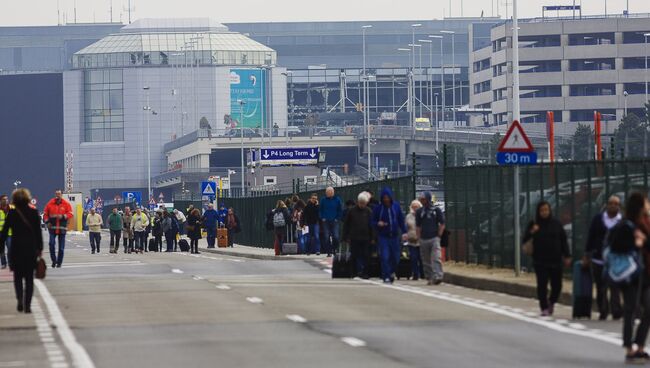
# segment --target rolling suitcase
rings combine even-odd
[[[400,259],[395,273],[398,280],[402,278],[410,279],[411,277],[412,270],[410,258],[409,249],[407,245],[403,245],[401,249],[400,255]]]
[[[297,243],[283,243],[282,247],[281,252],[284,255],[294,255],[298,254],[298,247]]]
[[[573,270],[572,274],[573,280],[573,292],[572,296],[573,300],[572,304],[572,315],[573,319],[579,319],[584,318],[589,319],[591,318],[592,304],[592,280],[591,269],[583,267],[582,261],[576,261],[573,266]]]
[[[185,239],[180,239],[178,242],[178,246],[181,252],[189,252],[190,248],[188,241]]]
[[[223,248],[228,247],[229,243],[228,235],[228,231],[227,228],[223,227],[219,227],[217,230],[217,245],[219,248]]]
[[[354,274],[354,267],[351,256],[347,244],[344,248],[342,242],[338,253],[334,255],[333,259],[332,270],[332,278],[352,278]]]
[[[154,238],[150,238],[148,242],[148,250],[152,252],[156,252],[158,251],[158,247],[156,243]]]

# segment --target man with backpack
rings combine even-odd
[[[427,285],[437,285],[442,282],[444,274],[441,259],[441,239],[445,229],[444,215],[438,207],[433,206],[433,198],[431,192],[426,192],[422,200],[422,207],[417,210],[415,214],[417,236],[420,240],[420,246],[421,258],[425,276],[428,280]]]
[[[606,209],[593,218],[589,231],[583,262],[583,267],[591,267],[592,275],[597,291],[597,301],[599,312],[599,320],[606,320],[610,311],[614,320],[620,319],[623,314],[620,298],[620,290],[606,281],[603,275],[603,250],[605,238],[608,232],[618,224],[622,218],[620,211],[620,197],[613,195],[608,200]]]

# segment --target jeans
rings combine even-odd
[[[170,231],[166,233],[165,234],[166,248],[166,252],[172,252],[174,248],[175,236],[176,235],[172,232]]]
[[[324,220],[323,224],[324,226],[324,240],[328,254],[336,254],[339,246],[339,220]]]
[[[409,246],[409,255],[411,266],[411,274],[414,279],[418,279],[422,276],[421,273],[421,268],[422,264],[420,251],[419,247],[415,246]]]
[[[5,252],[1,254],[0,255],[0,264],[3,268],[4,267],[8,266],[8,259],[10,251],[11,243],[11,237],[8,237],[5,244]]]
[[[121,230],[110,230],[110,244],[111,252],[116,253],[118,252],[121,235]]]
[[[207,240],[208,248],[213,248],[215,247],[216,233],[216,229],[212,228],[207,228],[206,230],[207,236]]]
[[[392,280],[395,272],[399,263],[401,250],[401,236],[388,237],[379,236],[378,240],[380,261],[381,261],[381,270],[382,280]]]
[[[308,224],[309,232],[306,237],[307,244],[306,248],[308,254],[313,253],[320,253],[321,249],[320,238],[320,227],[318,223],[315,224],[309,225]]]
[[[301,229],[296,229],[295,234],[296,244],[297,242],[298,250],[299,254],[306,254],[307,249],[306,248],[306,236],[304,235],[303,234]]]
[[[561,293],[562,285],[562,268],[561,264],[551,266],[539,264],[535,264],[535,270],[537,282],[537,293],[540,309],[543,311],[548,309],[550,304],[556,304]],[[550,298],[548,296],[548,286],[550,280],[551,289]]]
[[[432,281],[442,280],[444,275],[441,259],[441,251],[440,238],[436,237],[432,239],[420,239],[420,254],[424,272],[424,276],[427,280]]]
[[[630,349],[632,346],[635,312],[639,306],[642,312],[641,317],[641,323],[638,325],[634,339],[634,343],[641,347],[645,346],[646,339],[650,328],[650,288],[646,287],[642,287],[641,292],[641,296],[638,295],[639,291],[638,283],[627,285],[621,287],[624,298],[624,312],[623,335],[623,346]]]
[[[22,269],[18,270],[14,270],[14,285],[16,297],[19,303],[23,304],[25,308],[30,308],[33,294],[34,276],[34,270],[25,270]],[[23,278],[25,282],[23,289]]]
[[[235,232],[231,229],[227,229],[228,243],[228,247],[233,247],[234,243],[234,236]]]
[[[51,259],[53,264],[61,265],[63,260],[64,255],[65,243],[65,234],[55,234],[52,230],[49,234],[49,246]],[[56,239],[58,236],[58,258],[55,247],[56,243]]]
[[[191,239],[190,242],[190,249],[193,254],[199,253],[198,248],[198,239]]]
[[[89,236],[91,248],[92,252],[96,252],[99,253],[100,251],[101,233],[97,232],[89,232]]]
[[[592,262],[592,275],[597,291],[597,302],[600,318],[606,319],[610,312],[615,319],[621,318],[623,311],[620,296],[621,292],[619,288],[614,285],[610,285],[603,276],[603,266]]]
[[[284,243],[284,239],[286,230],[285,226],[281,228],[276,228],[274,231],[274,246],[275,256],[277,256],[281,255],[282,251],[282,247]]]
[[[366,277],[368,276],[368,272],[367,268],[369,263],[370,253],[370,241],[360,240],[350,240],[350,251],[353,262],[354,262],[356,274],[357,276]]]
[[[135,248],[138,250],[143,251],[147,245],[146,244],[147,239],[147,235],[146,231],[136,231],[135,233],[134,231],[135,244]]]

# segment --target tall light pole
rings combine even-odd
[[[368,180],[372,179],[371,178],[371,173],[370,166],[371,168],[370,155],[370,131],[368,111],[368,104],[369,100],[368,95],[368,79],[366,67],[366,30],[372,28],[372,25],[363,25],[362,27],[363,69],[362,74],[363,97],[363,123],[366,130],[367,140],[368,168]]]
[[[443,126],[445,121],[445,84],[444,61],[444,54],[443,43],[444,39],[443,36],[437,35],[429,35],[429,38],[434,38],[440,40],[440,51],[441,57],[440,55],[441,65],[441,106]],[[438,132],[439,126],[437,120],[436,125],[436,137],[438,136]]]
[[[146,105],[143,109],[146,115],[147,133],[147,179],[148,193],[147,204],[152,197],[151,180],[151,161],[150,138],[150,117],[151,109],[149,97],[149,93],[150,87],[148,86],[144,86],[143,89],[145,91],[146,99]]]
[[[409,67],[409,71],[407,74],[407,90],[408,88],[407,97],[407,111],[409,112],[409,116],[410,124],[411,128],[414,128],[415,115],[414,94],[413,69]],[[408,48],[398,48],[397,51],[400,51],[412,53],[412,49]]]
[[[628,92],[626,91],[623,92],[624,98],[624,117],[627,117],[628,113],[628,106],[627,102]]]
[[[520,121],[520,107],[519,103],[520,99],[519,89],[519,42],[518,38],[519,34],[518,21],[517,0],[513,0],[513,25],[512,42],[513,54],[512,59],[513,81],[513,120]],[[520,206],[515,204],[514,209],[514,227],[515,271],[515,275],[519,276],[521,268],[521,248],[519,242],[521,238],[520,211]],[[518,204],[520,196],[520,169],[519,165],[515,165],[513,174],[514,178],[514,201]]]
[[[418,75],[420,75],[419,88],[419,96],[420,98],[418,99],[419,103],[420,111],[419,110],[420,116],[421,118],[422,114],[422,82],[421,78],[422,72],[421,74],[422,68],[422,45],[420,44],[409,44],[410,47],[419,49],[419,70]],[[415,80],[414,78],[414,82],[415,84]],[[414,95],[415,97],[415,92]]]
[[[446,34],[450,34],[452,38],[452,114],[454,126],[456,123],[456,106],[455,71],[455,31],[442,30],[441,33]]]
[[[245,189],[245,184],[244,159],[245,159],[244,155],[243,134],[244,124],[243,118],[244,120],[243,108],[247,101],[241,100],[236,100],[240,107],[240,119],[239,123],[240,133],[241,158],[241,195],[243,198]]]
[[[435,134],[436,152],[439,152],[439,146],[438,127],[438,93],[436,93],[435,96],[435,123],[436,125]]]
[[[13,183],[14,187],[14,190],[17,190],[18,186],[22,184],[23,183],[19,180],[17,180]]]
[[[432,69],[432,65],[433,55],[432,51],[433,47],[433,41],[428,39],[424,40],[421,39],[417,42],[428,44],[429,46],[429,66],[427,70],[427,89],[428,101],[429,109],[432,116],[433,110],[433,104],[432,85],[432,81],[430,77],[430,73]],[[430,119],[430,123],[433,121]]]

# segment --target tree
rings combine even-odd
[[[648,142],[650,139],[648,132],[648,124],[641,121],[635,114],[631,113],[624,117],[617,129],[614,132],[614,143],[617,150],[619,152],[623,151],[625,157],[643,157],[647,155],[648,149]]]
[[[593,159],[594,131],[590,126],[583,124],[579,124],[570,141],[559,146],[559,156],[564,160],[573,160],[584,161]]]
[[[496,156],[498,148],[502,139],[501,134],[497,132],[492,136],[488,142],[483,143],[479,146],[478,151],[480,157],[484,157],[487,163],[492,164],[496,164]]]
[[[447,156],[446,158],[447,166],[451,167],[460,166],[464,166],[466,161],[465,151],[463,146],[458,145],[447,145]]]

